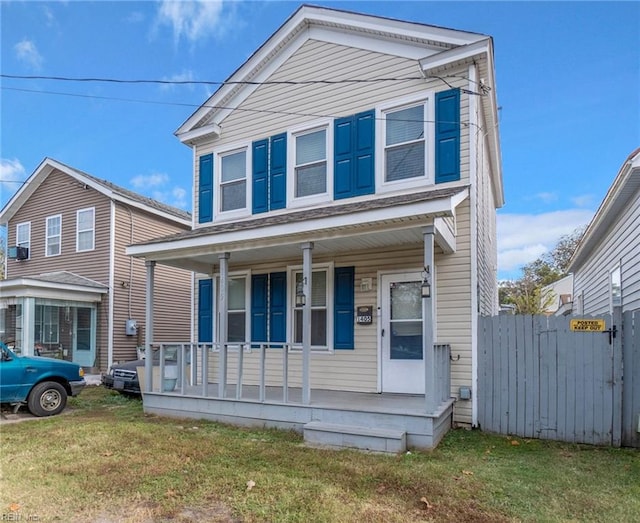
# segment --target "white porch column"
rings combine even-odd
[[[153,315],[154,297],[154,271],[156,262],[147,260],[145,264],[147,272],[146,285],[145,323],[145,392],[151,392],[153,389],[153,357],[151,345],[153,341],[153,323],[154,319]]]
[[[424,265],[426,276],[431,286],[431,297],[422,298],[423,334],[423,349],[425,373],[425,405],[427,413],[432,413],[436,407],[436,386],[434,344],[434,328],[435,316],[433,304],[433,296],[435,291],[434,270],[434,226],[428,226],[423,229],[424,251]]]
[[[305,304],[303,308],[303,328],[302,335],[303,350],[302,373],[302,400],[303,404],[310,404],[310,363],[311,341],[311,308],[312,300],[311,291],[312,287],[311,283],[312,279],[312,256],[313,242],[302,243],[303,255],[303,291],[305,298]]]
[[[227,293],[228,295],[228,262],[230,255],[229,253],[224,253],[219,255],[220,269],[220,281],[218,291],[218,324],[217,339],[219,346],[219,367],[218,396],[224,399],[226,392],[227,364],[227,349],[226,345],[227,341],[228,302]]]
[[[22,303],[22,335],[21,346],[22,354],[28,356],[33,356],[35,353],[35,298],[29,297],[24,297]],[[15,343],[17,348],[19,340],[15,339]]]

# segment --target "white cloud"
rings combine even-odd
[[[186,1],[164,0],[160,3],[157,18],[157,23],[171,26],[174,36],[174,40],[177,42],[184,38],[192,43],[210,37],[221,37],[228,29],[232,21],[223,17],[224,0],[202,0]]]
[[[187,192],[184,188],[176,186],[172,188],[168,188],[170,180],[169,176],[165,173],[152,173],[147,175],[138,175],[130,180],[131,186],[137,191],[159,201],[178,208],[185,209],[188,207]]]
[[[583,207],[581,208],[587,207],[592,205],[594,200],[594,196],[589,194],[585,194],[587,195],[582,195],[574,197],[571,198],[572,203],[578,207]]]
[[[557,201],[558,197],[556,193],[547,192],[543,192],[535,195],[535,197],[545,203],[551,203]]]
[[[162,80],[172,82],[189,82],[194,80],[195,76],[192,70],[184,70],[183,72],[175,74],[170,77],[163,77]],[[161,90],[171,90],[181,84],[161,84]],[[182,86],[193,90],[195,84],[185,84]]]
[[[31,67],[39,70],[42,65],[43,59],[38,50],[34,42],[25,38],[14,46],[17,58]]]
[[[49,27],[56,25],[56,20],[54,15],[53,12],[50,7],[45,5],[43,8],[43,12],[46,20],[46,25]]]
[[[0,158],[0,208],[2,208],[9,199],[20,188],[27,177],[25,169],[18,159],[12,159]]]
[[[136,190],[143,189],[148,189],[153,187],[157,187],[165,185],[169,180],[168,174],[162,173],[153,173],[148,175],[138,175],[131,179],[130,183]]]
[[[505,277],[505,273],[509,273],[513,276],[514,271],[518,271],[524,265],[535,260],[554,247],[562,236],[570,234],[577,228],[589,223],[593,215],[593,211],[582,209],[571,209],[539,214],[498,214],[497,226],[498,230],[498,263],[500,278]]]

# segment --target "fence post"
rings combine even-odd
[[[613,416],[612,423],[612,447],[621,447],[623,424],[623,418],[622,414],[623,408],[623,344],[624,328],[622,310],[622,306],[615,306],[613,309],[611,329],[615,329],[612,339],[613,362],[612,391],[613,396],[612,401]]]

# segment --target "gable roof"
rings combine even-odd
[[[169,220],[191,227],[191,217],[190,213],[155,200],[116,185],[106,180],[100,179],[56,160],[46,157],[22,186],[6,204],[0,212],[0,223],[7,223],[30,197],[45,179],[55,170],[61,171],[75,179],[79,182],[96,190],[112,200],[124,203]]]
[[[492,182],[497,207],[502,207],[504,200],[498,114],[492,40],[488,35],[322,7],[303,5],[275,31],[174,133],[185,144],[192,146],[201,140],[220,137],[223,121],[253,93],[290,57],[309,40],[331,42],[411,59],[416,61],[416,78],[440,77],[448,68],[475,63],[479,66],[476,81],[472,89],[481,93],[483,98],[479,104],[483,120],[480,125],[485,128],[488,142],[489,158],[493,173]],[[314,78],[307,81],[324,81],[328,79]]]
[[[569,264],[568,270],[574,272],[583,264],[622,213],[634,194],[637,194],[640,189],[640,147],[629,155],[623,164],[600,206],[588,226]]]

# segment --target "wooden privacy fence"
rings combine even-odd
[[[640,311],[616,312],[612,315],[568,317],[517,315],[505,315],[481,318],[479,322],[478,373],[478,421],[481,429],[491,432],[588,444],[640,447]],[[604,331],[576,331],[570,329],[571,319],[604,319]]]

